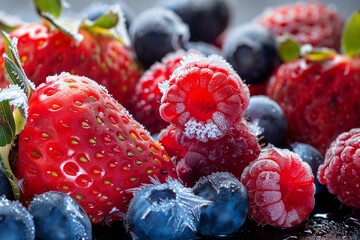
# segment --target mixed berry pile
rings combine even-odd
[[[63,0],[32,1],[41,20],[33,23],[19,21],[1,12],[0,69],[0,239],[215,239],[318,239],[357,239],[360,235],[360,73],[360,10],[345,19],[333,5],[314,1],[294,2],[264,9],[250,22],[235,26],[230,23],[234,13],[228,0],[206,0],[162,1],[136,15],[124,2],[109,4],[98,2],[84,9],[71,19],[61,17]]]

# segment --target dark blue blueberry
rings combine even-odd
[[[35,230],[33,218],[27,210],[20,202],[16,201],[12,201],[8,200],[5,196],[1,196],[0,199],[0,239],[13,240],[30,240],[35,239]]]
[[[184,22],[189,25],[190,33],[191,37],[190,38],[191,41],[202,41],[211,43],[214,42],[217,37],[226,30],[229,25],[231,17],[231,13],[229,4],[227,0],[166,0],[161,2],[162,6],[172,10],[178,15],[179,15]]]
[[[14,196],[13,193],[12,188],[9,181],[8,180],[1,166],[0,167],[0,196],[3,195],[5,195],[7,199],[12,200],[14,200]]]
[[[109,10],[114,8],[115,4],[106,3],[104,2],[96,1],[87,7],[83,10],[85,17],[92,21],[96,20],[98,18],[104,14]],[[126,27],[128,30],[131,23],[131,22],[135,16],[135,14],[133,10],[123,1],[119,1],[119,5],[123,14],[123,15],[125,22]]]
[[[209,56],[213,54],[221,55],[222,54],[220,49],[213,45],[209,43],[203,42],[189,42],[185,47],[186,50],[194,50],[199,52],[205,55],[205,56]]]
[[[217,172],[201,179],[194,185],[193,190],[195,194],[214,203],[203,209],[200,216],[200,225],[198,231],[202,236],[224,236],[236,233],[243,225],[246,219],[248,211],[248,197],[246,189],[240,181],[231,174],[226,172]]]
[[[251,123],[255,130],[255,134],[259,137],[259,143],[264,146],[270,143],[277,147],[281,147],[285,146],[286,137],[287,123],[286,118],[282,109],[275,101],[266,96],[262,95],[251,96],[249,106],[244,115],[246,120]]]
[[[152,185],[148,185],[138,191],[130,202],[126,218],[126,227],[133,237],[133,239],[140,239],[144,240],[151,239],[172,240],[195,239],[197,230],[199,223],[200,209],[210,203],[210,202],[193,194],[192,189],[184,187],[179,181],[169,178],[165,184],[155,183]]]
[[[223,57],[232,65],[234,69],[247,84],[254,84],[263,82],[267,80],[275,69],[281,62],[277,52],[277,46],[275,38],[263,27],[253,24],[245,24],[237,27],[232,30],[224,41],[223,46]]]
[[[157,7],[148,9],[142,12],[135,18],[130,26],[129,33],[135,51],[138,58],[146,69],[156,62],[161,60],[168,53],[183,49],[189,38],[189,30],[187,25],[172,11],[164,8]]]
[[[290,150],[291,150],[299,155],[303,161],[308,163],[309,164],[311,168],[315,178],[316,194],[320,193],[325,187],[325,185],[320,184],[320,183],[317,178],[317,174],[319,166],[324,162],[324,156],[314,147],[308,144],[304,143],[299,143],[298,142],[290,144]]]
[[[49,239],[58,240],[77,239],[92,240],[92,228],[90,220],[86,213],[78,203],[69,196],[60,192],[51,191],[35,196],[28,208],[29,212],[33,215],[35,226],[37,239]]]

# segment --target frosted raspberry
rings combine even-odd
[[[341,134],[333,141],[326,153],[324,163],[319,167],[318,175],[319,183],[326,184],[329,192],[336,195],[339,200],[346,205],[351,207],[360,208],[360,128],[354,128],[349,131]]]
[[[298,155],[286,149],[282,149],[274,147],[268,147],[263,149],[258,158],[246,167],[241,177],[242,182],[248,191],[249,197],[249,217],[253,219],[256,223],[263,225],[269,225],[282,228],[290,228],[298,225],[306,220],[314,208],[315,200],[314,196],[315,192],[314,177],[310,167],[307,163],[303,162]]]
[[[160,131],[158,138],[158,140],[164,148],[169,155],[169,156],[174,157],[175,157],[175,161],[180,159],[183,158],[186,153],[187,149],[187,147],[186,146],[182,146],[179,142],[179,137],[180,131],[173,126],[174,125],[170,125],[164,129]]]
[[[173,124],[178,128],[189,138],[193,138],[201,142],[205,142],[223,137],[233,124],[241,120],[241,118],[249,103],[249,90],[238,75],[226,61],[218,55],[212,55],[208,57],[196,54],[190,54],[184,57],[180,67],[175,70],[168,83],[163,89],[164,94],[161,100],[160,114],[163,119]]]

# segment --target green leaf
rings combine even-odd
[[[314,49],[311,51],[306,53],[304,56],[305,59],[315,62],[320,62],[329,59],[333,57],[337,54],[335,50],[330,49],[326,48],[322,48],[318,49]]]
[[[57,18],[61,15],[62,9],[62,1],[60,0],[33,0],[36,9],[39,15],[42,16],[44,12],[45,13],[48,13],[52,15],[53,17]]]
[[[19,199],[20,195],[19,186],[17,178],[13,174],[10,162],[10,160],[14,160],[14,157],[10,155],[12,146],[12,144],[7,144],[6,146],[0,147],[0,158],[1,166],[5,174],[11,185],[14,196],[15,199]],[[11,156],[11,158],[8,157]]]
[[[16,131],[15,127],[15,123],[9,102],[9,100],[5,100],[0,102],[0,146],[2,147],[8,144],[11,144],[15,135],[15,131]]]
[[[278,47],[278,54],[283,61],[286,62],[292,61],[297,59],[300,57],[300,53],[301,45],[295,40],[289,36],[284,36],[277,39],[279,44]]]
[[[343,31],[341,42],[343,51],[346,55],[354,57],[356,56],[360,56],[360,10],[358,10],[350,16],[350,17],[347,21]]]
[[[117,12],[110,10],[95,20],[92,25],[95,26],[107,29],[110,29],[114,27],[118,24],[119,20],[119,16]]]

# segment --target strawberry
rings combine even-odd
[[[274,7],[266,10],[254,19],[256,23],[261,25],[268,29],[273,35],[278,36],[287,34],[291,34],[296,40],[303,44],[311,44],[315,47],[327,47],[339,51],[341,35],[344,24],[344,19],[338,11],[330,5],[314,1],[308,1],[304,2],[298,1],[299,2],[289,3]]]
[[[134,94],[132,98],[132,105],[130,110],[133,114],[135,119],[142,123],[146,128],[146,129],[152,133],[157,133],[161,130],[169,125],[169,123],[162,119],[159,112],[160,102],[162,95],[158,86],[158,85],[163,83],[168,80],[175,69],[180,66],[180,62],[183,57],[187,54],[184,50],[178,50],[178,51],[169,53],[160,61],[162,62],[157,62],[151,66],[148,70],[146,70],[139,80],[136,85]]]
[[[18,37],[18,49],[25,72],[29,78],[34,82],[36,86],[45,81],[46,77],[51,75],[58,74],[64,71],[74,74],[88,77],[96,81],[107,88],[114,98],[126,107],[128,107],[130,99],[134,91],[136,82],[138,81],[140,74],[134,60],[132,51],[112,35],[110,31],[110,27],[116,27],[116,24],[104,27],[99,23],[91,23],[83,21],[77,34],[83,39],[80,41],[75,37],[70,35],[60,28],[55,28],[48,20],[36,23],[24,24],[11,32],[11,37]],[[0,62],[0,87],[4,87],[8,85],[4,70],[4,61],[1,57]],[[4,53],[4,43],[0,41],[0,53]],[[114,17],[115,12],[110,12],[106,17]]]
[[[360,26],[357,27],[348,27],[343,36],[343,41],[346,54],[340,54],[327,50],[309,49],[301,58],[285,63],[279,67],[270,80],[267,90],[267,94],[273,99],[278,102],[284,111],[288,124],[288,138],[293,141],[304,142],[316,147],[323,154],[337,135],[354,127],[360,126],[360,115],[355,113],[359,112],[360,82],[360,61],[359,52],[360,47],[353,40],[353,32],[360,30]],[[357,12],[349,21],[348,26],[355,26],[351,20],[360,16]]]
[[[51,190],[61,191],[71,196],[79,202],[94,223],[99,223],[110,217],[114,217],[121,212],[125,212],[132,195],[126,190],[150,181],[150,176],[157,176],[162,182],[168,176],[176,177],[173,171],[174,167],[168,155],[128,113],[125,109],[114,100],[104,89],[88,78],[64,73],[53,77],[48,77],[47,82],[38,86],[29,101],[28,116],[25,129],[21,133],[19,137],[19,150],[15,170],[15,174],[18,179],[22,179],[22,201],[28,203],[34,195]]]

